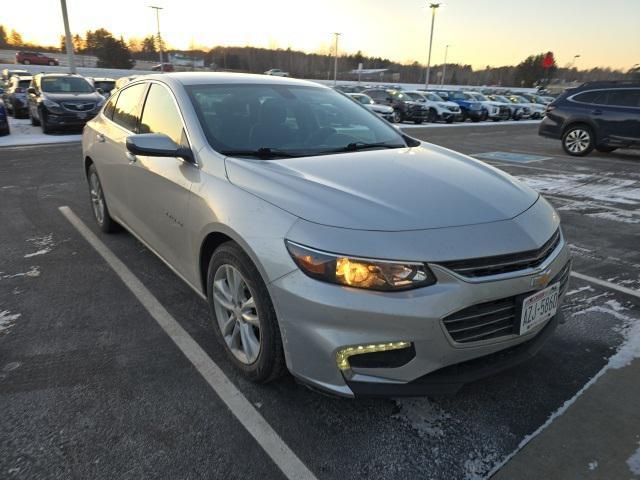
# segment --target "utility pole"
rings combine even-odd
[[[69,72],[74,75],[76,72],[75,60],[73,48],[73,44],[69,26],[68,16],[67,11],[66,0],[60,0],[61,4],[62,13],[65,32],[65,42],[68,61],[69,67]]]
[[[334,52],[335,56],[334,61],[334,81],[333,83],[335,87],[337,84],[337,80],[338,58],[338,39],[341,34],[341,33],[336,32],[334,33],[335,39]]]
[[[154,6],[150,6],[148,7],[154,9],[156,13],[157,29],[157,36],[159,47],[160,69],[161,74],[164,70],[163,55],[163,47],[160,30],[159,11],[163,9],[162,7]]]
[[[432,46],[433,35],[436,10],[440,7],[441,3],[434,3],[429,3],[429,7],[432,11],[432,16],[430,36],[427,65],[425,83],[425,90],[428,90],[429,84],[430,69],[430,65]]]
[[[447,64],[447,60],[448,48],[452,45],[447,44],[445,47],[445,51],[443,69],[441,81],[441,88],[443,87],[445,79],[446,69]]]

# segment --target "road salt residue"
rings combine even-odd
[[[53,233],[48,234],[40,237],[34,237],[26,240],[39,249],[35,252],[29,253],[24,255],[24,258],[28,258],[49,253],[52,249],[54,245],[53,238]]]
[[[640,475],[640,448],[638,448],[634,454],[627,460],[627,463],[631,472],[636,475]]]

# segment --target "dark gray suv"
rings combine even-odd
[[[41,125],[44,133],[50,133],[55,130],[72,129],[80,129],[97,114],[105,101],[104,97],[97,92],[91,83],[85,78],[79,75],[69,74],[38,74],[33,77],[31,85],[28,89],[28,107],[32,125]]]

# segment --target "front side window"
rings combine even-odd
[[[164,133],[178,145],[186,146],[186,141],[183,137],[183,124],[178,110],[172,96],[167,89],[160,85],[155,83],[151,85],[145,103],[140,124],[140,133]]]
[[[112,119],[116,101],[117,101],[118,95],[114,95],[109,99],[104,108],[103,113],[107,118]]]
[[[142,96],[146,89],[147,84],[140,83],[122,90],[118,96],[113,114],[113,121],[128,130],[135,132],[142,99]]]
[[[296,85],[222,84],[218,85],[195,85],[187,87],[189,94],[209,142],[215,150],[229,155],[266,149],[279,151],[282,156],[312,156],[352,149],[369,145],[363,148],[384,148],[405,147],[406,143],[399,132],[374,114],[354,104],[352,100],[330,89]]]
[[[79,77],[73,77],[42,77],[41,82],[41,88],[43,92],[52,93],[90,93],[94,91],[94,89],[86,79]]]

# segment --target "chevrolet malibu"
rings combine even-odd
[[[101,231],[110,232],[121,226],[132,233],[210,304],[213,329],[232,362],[252,381],[268,382],[288,371],[308,386],[345,397],[455,393],[461,386],[531,357],[562,321],[559,307],[570,274],[570,256],[555,210],[535,192],[499,170],[461,154],[411,138],[345,96],[319,84],[279,77],[218,73],[173,73],[138,77],[113,94],[97,116],[86,125],[83,135],[83,167],[88,181],[93,212]]]

